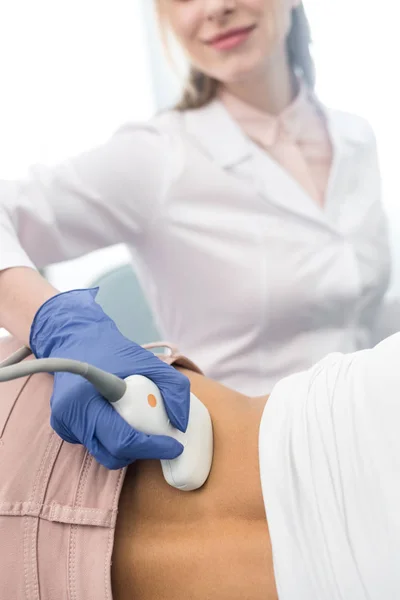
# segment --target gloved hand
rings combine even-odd
[[[190,384],[188,378],[163,362],[151,353],[124,337],[95,300],[97,289],[88,289],[66,292],[55,296],[42,305],[36,314],[30,331],[30,346],[36,358],[69,358],[86,362],[123,378],[133,374],[140,374],[152,380],[160,389],[168,416],[173,426],[184,432],[187,428],[190,404]],[[149,436],[133,429],[96,390],[93,385],[78,375],[67,373],[55,373],[53,393],[51,400],[51,425],[62,439],[73,444],[82,443],[99,462],[110,469],[122,468],[137,459],[171,459],[180,455],[184,447],[173,438],[165,436]]]

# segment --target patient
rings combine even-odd
[[[139,462],[122,471],[109,471],[87,456],[84,448],[64,443],[49,427],[49,403],[53,379],[46,374],[0,384],[0,562],[0,598],[25,599],[28,590],[40,589],[39,600],[69,597],[85,600],[111,600],[127,600],[209,599],[217,600],[276,600],[271,548],[260,482],[258,454],[258,431],[266,398],[251,400],[220,385],[191,370],[179,368],[190,378],[192,390],[208,408],[213,422],[214,442],[213,466],[208,480],[201,490],[181,493],[164,481],[159,461]],[[17,346],[11,341],[0,340],[0,361],[9,355]]]
[[[203,489],[193,492],[180,492],[165,483],[158,461],[140,462],[123,471],[107,471],[81,448],[61,441],[48,424],[52,377],[43,375],[0,385],[0,588],[0,598],[48,600],[67,597],[85,600],[319,600],[375,600],[400,598],[400,520],[399,516],[400,491],[400,371],[398,364],[400,333],[374,348],[349,355],[332,354],[307,371],[283,379],[268,398],[250,399],[213,382],[192,371],[185,371],[191,382],[192,391],[207,405],[213,421],[215,450],[212,472]],[[8,341],[0,353],[0,360],[13,349]]]
[[[192,390],[208,408],[213,422],[214,436],[214,457],[212,471],[206,484],[196,492],[181,492],[168,485],[163,478],[160,463],[156,461],[139,462],[128,469],[120,500],[112,568],[114,600],[121,600],[203,600],[207,599],[218,600],[271,600],[277,598],[274,581],[271,550],[260,481],[258,454],[258,432],[266,398],[252,400],[191,371],[183,370],[190,380]]]

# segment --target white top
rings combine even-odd
[[[333,353],[308,371],[290,376],[277,384],[265,408],[260,429],[260,464],[263,492],[272,544],[274,565],[279,600],[379,600],[400,598],[400,574],[399,563],[400,541],[400,438],[399,433],[400,411],[399,393],[400,383],[400,334],[395,334],[373,349],[347,355]]]
[[[125,125],[107,144],[70,160],[56,168],[33,167],[25,181],[0,182],[0,268],[34,264],[39,267],[78,256],[107,245],[125,242],[131,249],[135,267],[164,337],[173,341],[211,377],[249,395],[266,394],[281,377],[311,365],[331,351],[350,351],[370,345],[377,316],[381,318],[382,299],[388,286],[390,263],[386,226],[380,198],[380,181],[374,136],[365,120],[344,113],[326,111],[335,157],[323,210],[281,166],[244,135],[218,99],[204,108],[184,113],[166,112],[149,123]],[[389,324],[394,332],[400,320],[395,306],[396,318]]]

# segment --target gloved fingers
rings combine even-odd
[[[183,392],[176,392],[169,386],[166,390],[163,384],[158,386],[159,387],[164,403],[169,420],[173,426],[182,432],[186,432],[188,424],[190,409],[190,386]]]
[[[154,362],[148,363],[141,368],[135,368],[135,372],[151,379],[158,387],[162,396],[167,414],[173,426],[179,430],[185,432],[188,424],[190,409],[190,382],[187,377],[170,366],[161,362],[159,358],[154,357]]]
[[[95,424],[92,438],[84,443],[91,453],[91,446],[97,443],[101,444],[108,453],[116,459],[131,462],[137,459],[170,459],[175,458],[183,452],[183,446],[173,438],[166,436],[150,436],[134,429],[119,415],[109,403],[99,396],[90,403],[87,408],[87,418]]]
[[[134,462],[134,460],[124,459],[119,459],[111,455],[104,447],[99,441],[95,440],[90,453],[97,461],[99,463],[105,467],[110,470],[116,470],[121,469],[125,467]]]
[[[54,416],[54,413],[51,413],[50,418],[50,424],[53,430],[58,434],[60,438],[69,443],[73,444],[77,444],[82,443],[76,437],[72,435],[70,431]]]
[[[175,458],[176,451],[172,452],[168,452],[170,438],[165,436],[146,436],[151,445],[148,449],[144,443],[141,451],[135,459],[129,458],[118,458],[109,453],[103,445],[97,440],[93,440],[93,445],[91,453],[96,460],[105,467],[111,470],[121,469],[138,460],[145,459],[170,459]],[[177,441],[176,443],[179,447],[179,454],[184,449]]]
[[[134,443],[131,451],[128,445],[125,450],[129,455],[135,450],[135,455],[138,460],[149,459],[165,460],[166,459],[174,459],[181,455],[184,449],[183,445],[173,438],[168,436],[154,435],[149,436],[145,434],[139,433],[140,439],[141,440],[140,444]]]

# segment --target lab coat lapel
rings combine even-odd
[[[337,211],[338,197],[345,192],[349,182],[351,159],[355,140],[351,130],[345,128],[335,112],[324,109],[327,119],[333,145],[334,157],[327,193],[325,207],[321,208],[306,192],[297,181],[266,152],[246,137],[239,126],[231,117],[220,101],[216,100],[203,108],[187,112],[185,116],[186,128],[192,139],[196,143],[215,161],[222,167],[244,180],[267,202],[320,224],[331,229],[335,227],[333,219]]]
[[[186,112],[184,116],[186,128],[193,141],[198,145],[216,162],[224,168],[231,168],[242,162],[251,158],[252,152],[248,140],[237,123],[232,119],[219,100],[214,100],[203,108]]]
[[[352,192],[356,190],[360,177],[364,176],[360,172],[361,165],[360,160],[355,158],[357,148],[366,144],[362,135],[358,120],[351,115],[322,107],[326,117],[327,125],[333,148],[333,162],[329,179],[324,210],[327,217],[331,223],[338,223],[343,204]]]
[[[322,209],[307,193],[299,183],[278,163],[267,154],[267,152],[260,148],[252,142],[248,142],[253,146],[253,155],[251,163],[249,165],[250,169],[253,173],[253,178],[254,184],[259,194],[264,197],[267,201],[278,206],[286,211],[324,224],[326,220]]]

